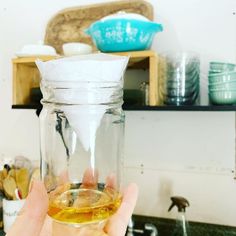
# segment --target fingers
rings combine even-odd
[[[49,193],[49,197],[50,201],[52,199],[54,199],[58,196],[64,192],[65,192],[70,189],[70,184],[63,184],[65,185],[60,185],[54,190]]]
[[[91,168],[87,168],[83,175],[81,188],[88,188],[92,189],[97,187],[99,175],[98,170],[93,169]],[[110,173],[107,177],[106,179],[106,183],[105,187],[116,189],[117,185],[116,181],[116,177],[114,173]],[[63,171],[60,175],[58,185],[61,186],[64,184],[68,183],[69,181],[68,171]]]
[[[26,200],[25,204],[23,208],[12,227],[7,234],[7,236],[14,236],[18,235],[31,236],[38,236],[40,233],[44,223],[48,208],[48,199],[46,191],[44,186],[42,182],[40,181],[34,181],[33,184],[32,188]]]
[[[60,175],[59,178],[59,185],[61,185],[67,183],[68,183],[69,179],[69,177],[68,170],[64,170]]]
[[[88,168],[84,173],[82,181],[82,187],[85,188],[96,188],[98,181],[98,171],[94,169],[90,168]]]
[[[106,181],[106,187],[114,189],[116,189],[116,177],[114,173],[111,173],[111,174],[107,176]]]
[[[80,187],[89,188],[96,188],[98,183],[99,175],[99,174],[98,170],[95,170],[91,168],[88,168],[84,173],[82,182],[82,186]],[[117,184],[116,181],[116,177],[114,173],[111,173],[107,176],[106,181],[105,188],[110,188],[115,189]]]
[[[55,222],[53,222],[53,232],[52,236],[90,236],[108,236],[103,230],[98,227],[87,226],[83,227],[75,227],[72,225],[68,225]]]
[[[51,218],[47,215],[45,219],[44,224],[41,231],[40,236],[52,236],[52,218]]]
[[[103,230],[91,229],[87,228],[83,228],[78,235],[79,236],[108,236]]]
[[[138,188],[136,184],[131,184],[125,189],[123,199],[120,207],[116,213],[111,217],[104,229],[106,233],[110,236],[120,236],[125,235],[126,229],[127,226],[130,218],[131,218],[134,208],[136,204],[138,193]]]

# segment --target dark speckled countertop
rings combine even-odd
[[[234,227],[219,225],[210,224],[193,222],[189,222],[190,236],[236,236],[236,227]],[[151,217],[146,216],[134,215],[133,218],[134,224],[134,228],[143,230],[144,228],[144,224],[146,223],[150,223],[156,226],[156,227],[158,231],[158,236],[171,236],[175,227],[176,223],[176,221],[174,220],[161,218]],[[134,234],[135,236],[138,235],[142,235],[149,236],[150,232],[145,231],[144,235],[139,233]]]

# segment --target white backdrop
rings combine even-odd
[[[170,195],[177,194],[186,196],[192,204],[188,212],[190,220],[202,221],[225,224],[235,225],[236,213],[236,185],[230,170],[234,168],[234,114],[230,113],[140,112],[128,112],[127,117],[127,126],[125,170],[126,182],[135,181],[140,185],[140,196],[135,213],[166,217],[175,217],[174,213],[167,213]],[[51,1],[43,0],[39,1],[33,0],[12,0],[6,1],[0,0],[0,131],[0,157],[10,157],[21,154],[35,160],[39,159],[39,134],[38,119],[33,110],[12,110],[12,75],[11,60],[16,52],[25,44],[35,43],[43,39],[46,25],[52,16],[64,8],[86,4],[104,2],[92,0],[63,0]],[[153,46],[159,53],[170,50],[189,50],[198,52],[202,60],[203,75],[206,72],[209,60],[223,60],[236,63],[236,14],[236,4],[235,0],[181,0],[177,1],[169,0],[150,1],[155,9],[155,20],[164,24],[164,32],[156,36]],[[203,103],[207,103],[207,94],[203,76],[201,90],[201,98]],[[188,143],[185,150],[183,142]],[[141,139],[137,138],[141,134]],[[149,138],[152,142],[148,142]]]

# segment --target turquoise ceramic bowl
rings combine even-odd
[[[222,90],[213,90],[209,92],[209,101],[210,99],[211,103],[221,105],[227,105],[236,104],[236,90],[230,90],[226,91]]]
[[[134,19],[111,19],[103,21],[98,21],[92,24],[89,28],[84,31],[92,37],[94,43],[99,50],[103,52],[113,52],[126,51],[145,50],[150,48],[154,37],[157,32],[163,31],[162,25],[149,21],[145,21]]]

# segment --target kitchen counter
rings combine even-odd
[[[236,227],[225,226],[219,225],[209,224],[203,223],[189,222],[190,232],[191,230],[191,236],[223,236],[236,236]],[[144,228],[145,223],[150,223],[156,226],[156,227],[158,231],[158,236],[168,236],[172,233],[175,226],[175,220],[169,219],[160,218],[144,216],[136,215],[134,215],[133,218],[134,224],[134,228],[136,229],[143,230]],[[151,235],[150,231],[145,230],[143,234],[139,233],[135,233],[132,235],[136,236],[140,236],[142,235],[147,236]],[[0,229],[0,236],[5,236],[5,234],[2,229],[1,231]]]
[[[220,225],[201,223],[193,222],[189,222],[189,224],[191,236],[222,236],[236,236],[236,227],[233,227]],[[171,219],[158,218],[154,217],[142,216],[138,215],[134,215],[133,218],[134,224],[134,228],[137,229],[143,230],[144,228],[145,223],[150,223],[157,227],[158,232],[158,236],[169,236],[173,232],[175,225],[176,221]],[[133,236],[140,235],[150,236],[150,231],[144,231],[144,234],[137,233]]]

